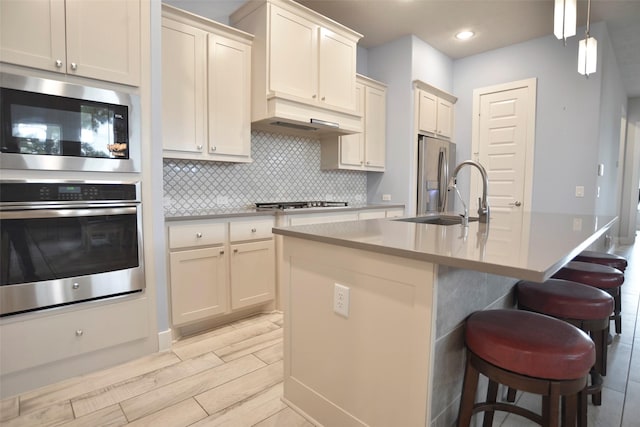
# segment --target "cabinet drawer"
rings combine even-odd
[[[272,229],[274,226],[274,219],[267,219],[265,220],[255,220],[234,222],[230,223],[230,241],[241,241],[271,238],[272,236]]]
[[[214,223],[212,224],[193,224],[175,225],[169,226],[169,247],[172,249],[222,244],[226,241],[226,223]]]
[[[2,325],[0,329],[2,344],[0,348],[0,368],[3,375],[105,348],[147,337],[149,333],[147,303],[146,297],[133,300],[119,302],[107,305]]]
[[[386,211],[382,210],[372,210],[374,211],[369,211],[359,212],[358,217],[359,220],[374,219],[378,219],[387,217],[386,216]]]

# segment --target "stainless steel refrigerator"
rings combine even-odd
[[[450,175],[456,165],[456,157],[455,144],[445,140],[424,136],[419,136],[418,145],[418,184],[417,189],[418,193],[417,210],[418,215],[427,213],[447,211],[451,211],[453,208],[454,199],[453,195],[447,196],[447,188]]]

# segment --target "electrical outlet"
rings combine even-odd
[[[350,288],[341,284],[335,283],[334,288],[334,301],[333,308],[334,312],[348,319],[349,313],[349,294]]]
[[[391,195],[389,194],[383,194],[382,196],[382,200],[385,201],[391,201]]]
[[[579,198],[584,197],[584,186],[576,186],[575,191],[575,197]]]

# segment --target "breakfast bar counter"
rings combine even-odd
[[[398,220],[370,220],[276,228],[273,233],[282,236],[283,252],[279,273],[285,321],[284,353],[285,373],[284,400],[318,425],[363,426],[412,426],[451,425],[456,419],[464,364],[463,320],[475,310],[514,307],[513,286],[519,279],[543,282],[580,252],[598,240],[616,221],[616,217],[541,213],[493,213],[489,223],[469,222],[469,226],[409,222]]]

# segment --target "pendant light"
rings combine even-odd
[[[590,0],[588,0],[587,18],[585,38],[579,42],[578,63],[578,72],[588,78],[589,75],[596,72],[597,58],[597,40],[589,35],[590,21]]]
[[[554,34],[559,39],[563,39],[566,45],[566,38],[576,35],[576,29],[577,9],[576,0],[555,0],[554,17]]]

